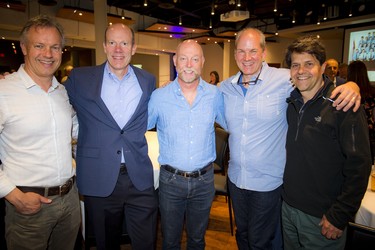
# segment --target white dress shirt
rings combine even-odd
[[[47,92],[41,89],[29,76],[21,65],[18,71],[8,76],[4,80],[0,80],[0,158],[2,162],[2,168],[0,168],[0,197],[4,197],[17,186],[56,186],[62,184],[75,174],[75,169],[72,165],[72,151],[71,142],[73,127],[76,134],[78,126],[74,112],[70,104],[65,88],[54,78],[51,86]]]

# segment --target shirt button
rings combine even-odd
[[[125,131],[121,130],[121,134],[124,134],[124,132]]]
[[[121,154],[121,150],[119,150],[118,149],[117,154]]]

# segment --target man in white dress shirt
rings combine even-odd
[[[75,184],[75,169],[72,165],[71,137],[75,115],[69,102],[67,93],[63,85],[59,84],[53,74],[60,66],[64,44],[64,34],[61,26],[48,16],[38,16],[29,20],[21,31],[20,43],[25,63],[21,65],[17,72],[6,76],[0,83],[0,157],[2,164],[0,171],[0,197],[6,197],[6,214],[5,219],[7,248],[11,250],[26,249],[62,249],[73,249],[80,225],[80,209],[78,193]]]

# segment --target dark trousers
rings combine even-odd
[[[88,218],[92,223],[94,233],[98,250],[120,249],[121,236],[123,232],[123,222],[125,217],[127,233],[128,233],[131,241],[132,249],[137,250],[151,250],[156,248],[156,235],[158,211],[158,198],[157,191],[152,187],[141,192],[135,188],[126,171],[120,174],[113,193],[107,197],[102,197],[84,196],[84,200]]]
[[[4,198],[1,198],[0,201],[0,249],[6,250],[7,249],[6,245],[5,236],[5,223],[4,219],[5,215],[5,202]]]
[[[238,188],[229,180],[229,191],[231,195],[237,229],[236,232],[236,239],[239,250],[258,249],[268,250],[277,249],[282,249],[281,230],[280,226],[281,206],[281,186],[272,191],[266,192],[261,192],[242,189]]]

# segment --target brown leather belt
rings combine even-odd
[[[205,174],[206,172],[212,168],[212,163],[209,164],[201,169],[196,171],[185,171],[179,170],[169,165],[161,165],[161,167],[162,167],[169,172],[179,175],[180,175],[184,177],[189,177],[196,178],[200,176]]]
[[[33,192],[46,197],[49,196],[59,195],[60,196],[66,195],[71,189],[72,188],[75,181],[75,176],[73,176],[64,183],[63,185],[50,187],[37,187],[21,186],[17,186],[18,189],[25,193],[28,192]]]

